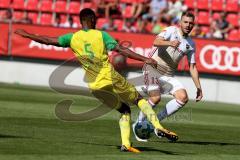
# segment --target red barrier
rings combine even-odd
[[[236,42],[224,41],[216,40],[196,39],[195,40],[195,41],[197,49],[196,57],[197,57],[198,70],[201,72],[210,73],[214,73],[232,75],[240,75],[240,44]]]
[[[196,46],[196,57],[198,69],[200,72],[207,73],[213,73],[231,75],[240,75],[240,44],[235,42],[225,41],[212,40],[204,39],[194,39]],[[51,59],[60,60],[65,60],[73,57],[74,55],[70,49],[65,49],[57,47],[48,46],[37,43],[28,39],[21,38],[20,36],[13,34],[12,39],[12,56],[19,56],[37,58]],[[132,46],[132,49],[138,53],[144,55],[148,54],[151,50],[152,44],[155,37],[154,35],[138,34],[128,33],[114,32],[110,32],[111,35],[120,42],[123,46]],[[13,27],[13,31],[17,28],[23,28],[30,32],[44,35],[57,36],[67,33],[77,31],[72,29],[62,29],[50,27],[31,26],[23,25],[19,25],[15,24]],[[141,66],[141,62],[128,59],[127,61],[128,65],[133,66]],[[180,63],[178,70],[187,70],[187,61],[185,60]]]
[[[8,46],[8,41],[9,25],[7,24],[0,24],[0,29],[1,27],[0,32],[1,37],[0,40],[0,55],[7,55],[8,53],[8,48],[7,50]]]

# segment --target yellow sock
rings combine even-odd
[[[152,108],[145,99],[141,99],[138,103],[138,106],[141,110],[147,117],[147,118],[152,124],[155,128],[159,129],[163,129],[163,127],[160,123],[156,115],[156,114]]]
[[[130,114],[122,114],[120,119],[119,122],[120,129],[121,133],[122,145],[126,145],[124,146],[129,147],[131,146],[130,141]]]

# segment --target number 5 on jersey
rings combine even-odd
[[[91,44],[89,43],[88,43],[84,44],[84,46],[85,54],[88,55],[89,58],[92,59],[94,58],[94,54],[91,49]]]

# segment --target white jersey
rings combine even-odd
[[[156,36],[163,38],[168,41],[172,41],[177,40],[180,42],[179,46],[176,48],[169,46],[153,47],[151,52],[149,56],[156,60],[158,62],[158,66],[157,69],[162,75],[173,76],[175,71],[177,68],[179,62],[186,54],[189,63],[195,63],[195,44],[191,38],[182,36],[178,27],[174,26],[170,26],[165,29],[159,34]]]

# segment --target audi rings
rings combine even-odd
[[[223,46],[207,45],[205,46],[204,46],[200,53],[200,61],[203,66],[208,69],[217,69],[222,71],[229,70],[235,72],[236,72],[240,71],[240,48],[236,47],[228,48],[230,47]],[[211,58],[210,61],[207,61],[206,57],[207,59],[206,53],[211,54]],[[236,60],[236,64],[234,63]],[[210,59],[210,56],[209,57]],[[225,63],[222,63],[223,62]]]

